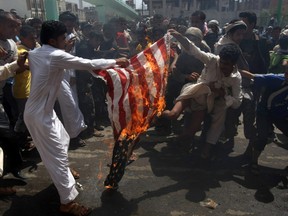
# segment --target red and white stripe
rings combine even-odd
[[[128,138],[135,138],[149,127],[150,122],[157,113],[161,112],[164,107],[164,97],[167,80],[170,54],[169,35],[166,35],[148,48],[130,59],[130,65],[126,68],[116,68],[100,71],[95,71],[95,74],[102,76],[106,80],[108,88],[107,96],[109,116],[113,127],[115,139]],[[160,99],[162,103],[158,103]]]

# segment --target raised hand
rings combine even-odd
[[[28,52],[24,52],[19,54],[18,55],[17,63],[20,68],[24,67],[25,65],[26,60],[28,56]]]
[[[28,52],[24,52],[19,54],[18,55],[17,63],[19,67],[19,69],[15,72],[18,73],[24,72],[24,71],[29,69],[29,67],[26,63],[25,65],[26,61],[26,60],[28,56]]]

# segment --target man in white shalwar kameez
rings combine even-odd
[[[118,65],[123,67],[128,65],[128,60],[124,58],[116,59],[104,59],[90,60],[76,57],[64,51],[65,45],[65,38],[66,28],[64,24],[58,21],[47,21],[43,23],[40,36],[43,46],[30,52],[29,53],[29,63],[32,76],[31,83],[31,92],[25,108],[24,117],[25,122],[43,162],[49,173],[57,189],[60,196],[60,212],[69,213],[73,215],[88,215],[92,210],[79,204],[74,201],[78,193],[75,186],[75,180],[73,177],[68,165],[68,149],[70,137],[53,109],[64,74],[65,69],[73,68],[81,70],[104,69]]]
[[[240,53],[236,45],[227,46],[225,51],[222,50],[218,56],[210,53],[206,53],[202,51],[193,43],[176,31],[172,29],[168,32],[178,40],[187,53],[202,61],[205,65],[200,77],[197,81],[198,85],[200,83],[207,84],[214,95],[214,103],[210,114],[211,118],[211,122],[206,137],[206,142],[203,147],[201,155],[202,159],[208,159],[212,158],[212,149],[215,149],[217,142],[223,130],[226,116],[226,111],[228,107],[237,108],[241,105],[242,101],[241,80],[241,76],[236,65]],[[187,86],[182,89],[180,98],[187,95],[191,89]],[[203,105],[208,106],[207,101],[202,99],[200,104],[198,99],[196,108],[203,108]],[[166,112],[166,117],[170,117],[171,113]],[[192,105],[196,105],[194,101]],[[205,98],[202,93],[202,98]]]

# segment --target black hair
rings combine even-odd
[[[4,22],[9,19],[9,16],[12,16],[14,19],[14,15],[12,13],[5,11],[1,11],[0,14],[0,22]]]
[[[29,20],[28,24],[31,26],[33,26],[35,24],[42,24],[42,20],[38,18],[31,18],[33,19]]]
[[[187,27],[188,27],[188,25],[187,21],[183,18],[178,18],[177,21],[178,26],[179,25],[183,25]]]
[[[103,39],[103,34],[95,31],[91,31],[90,33],[89,31],[89,39],[97,38],[102,41]]]
[[[65,34],[67,31],[66,27],[64,23],[58,21],[50,20],[51,21],[47,21],[43,22],[41,29],[40,36],[40,40],[42,44],[48,44],[50,38],[51,39],[56,39],[61,35]]]
[[[81,22],[80,25],[80,29],[82,30],[87,28],[91,28],[94,26],[88,22]]]
[[[137,28],[136,31],[136,35],[141,35],[145,36],[147,33],[147,32],[146,28],[141,26],[142,27]]]
[[[250,12],[246,11],[247,12],[240,12],[239,15],[240,18],[247,18],[247,19],[250,24],[254,23],[256,27],[257,21],[257,17],[255,13],[254,12]]]
[[[177,26],[178,22],[178,18],[174,17],[175,18],[172,17],[169,22],[169,24],[176,24]]]
[[[105,32],[110,31],[116,32],[115,31],[113,24],[110,22],[104,24],[102,29],[104,33]]]
[[[201,18],[199,19],[204,21],[206,18],[206,14],[202,11],[198,10],[194,12],[193,12],[191,16],[195,16]]]
[[[153,19],[162,19],[160,20],[164,19],[163,15],[159,14],[155,14],[153,17]]]
[[[231,28],[227,33],[231,34],[235,34],[233,33],[235,32],[239,29],[243,29],[246,30],[247,28],[247,26],[245,25],[238,25],[236,26]],[[232,24],[238,21],[240,21],[240,19],[234,19],[230,21],[229,24]]]
[[[78,20],[77,16],[70,12],[70,11],[66,11],[62,13],[59,15],[59,21],[64,22],[66,21],[77,22]]]
[[[236,64],[240,55],[240,51],[238,47],[236,46],[238,45],[232,44],[228,44],[228,45],[223,47],[220,52],[219,55],[221,59],[229,61],[233,63],[234,64]]]
[[[19,35],[20,36],[25,38],[32,33],[36,33],[36,31],[32,26],[28,25],[24,25],[20,28]]]
[[[155,34],[157,32],[159,32],[164,35],[166,31],[165,30],[163,27],[156,27],[152,28],[152,33]]]

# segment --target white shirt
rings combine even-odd
[[[1,57],[0,58],[0,79],[1,81],[5,80],[10,77],[15,75],[16,69],[18,69],[19,68],[16,61],[18,57],[17,50],[17,46],[15,42],[11,39],[6,39],[8,40],[0,40],[0,45],[7,53],[5,56]],[[5,82],[0,82],[0,94],[2,94],[2,87],[4,86]]]
[[[76,57],[62,50],[52,47],[48,45],[44,45],[39,48],[29,52],[29,63],[32,76],[31,83],[31,89],[29,98],[26,104],[26,110],[29,112],[39,112],[39,110],[44,110],[47,112],[52,112],[57,96],[57,92],[59,88],[60,84],[63,79],[65,69],[91,70],[94,69],[104,69],[115,65],[116,61],[112,59],[99,59],[93,60]]]

